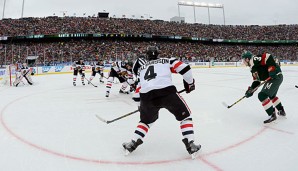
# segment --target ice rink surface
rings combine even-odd
[[[120,84],[114,84],[109,98],[105,98],[105,84],[100,84],[97,77],[92,81],[98,88],[88,85],[82,86],[78,78],[76,87],[72,86],[72,74],[34,76],[32,80],[36,83],[31,87],[26,83],[18,87],[0,87],[0,170],[7,171],[131,171],[180,171],[184,170],[193,171],[298,171],[298,115],[297,108],[298,88],[294,88],[298,83],[298,67],[283,67],[284,81],[280,88],[278,95],[287,113],[287,119],[279,117],[277,121],[268,125],[262,124],[267,116],[255,93],[251,98],[243,100],[229,109],[223,106],[222,101],[230,105],[243,96],[252,79],[248,68],[239,68],[193,69],[193,74],[196,81],[196,90],[189,94],[181,93],[191,109],[194,122],[196,143],[202,144],[202,148],[195,160],[191,159],[186,150],[183,143],[178,121],[166,110],[161,110],[159,118],[149,131],[142,144],[138,149],[128,156],[123,155],[122,143],[130,140],[139,120],[139,113],[130,116],[107,125],[99,120],[94,115],[98,115],[108,120],[113,119],[137,109],[137,105],[131,100],[131,94],[127,95],[119,94]],[[173,81],[179,90],[183,89],[182,76],[173,74]],[[91,73],[86,73],[88,79]]]

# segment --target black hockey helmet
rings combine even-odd
[[[133,63],[131,62],[125,62],[126,68],[129,67],[131,68],[133,65]]]
[[[157,58],[159,54],[159,52],[158,47],[154,46],[148,46],[146,52],[148,60],[153,60],[157,59]]]
[[[127,65],[132,66],[133,66],[133,62],[128,62]]]

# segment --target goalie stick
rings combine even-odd
[[[28,69],[28,71],[27,71],[23,74],[24,73],[20,73],[20,76],[16,78],[16,79],[13,84],[13,85],[17,87],[19,84],[20,82],[21,84],[21,82],[25,85],[23,81],[22,80],[24,77],[31,86],[33,84],[29,81],[31,80],[27,80],[29,79],[25,76],[32,70]]]

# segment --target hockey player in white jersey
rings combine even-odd
[[[78,73],[81,75],[81,79],[82,85],[85,85],[84,81],[85,75],[85,62],[84,64],[83,59],[79,59],[79,61],[74,62],[73,65],[73,86],[76,86],[76,81]]]
[[[119,93],[125,94],[129,94],[129,91],[126,91],[126,88],[132,84],[134,83],[133,76],[131,68],[132,68],[132,63],[130,62],[117,61],[119,62],[114,62],[112,65],[111,70],[109,74],[109,77],[107,81],[106,88],[106,97],[109,97],[110,91],[115,77],[118,78],[120,83],[122,83],[121,90],[120,88]]]
[[[31,76],[32,70],[28,67],[27,63],[22,63],[24,64],[19,63],[18,65],[17,63],[16,77],[15,82],[14,80],[13,85],[17,87],[19,84],[20,82],[21,84],[23,77],[27,81],[29,85],[33,85],[33,82]]]
[[[140,99],[140,93],[139,95],[140,87],[139,70],[142,67],[140,66],[146,65],[144,64],[148,61],[146,60],[144,55],[140,55],[136,60],[133,65],[132,70],[132,71],[136,78],[135,85],[135,91],[133,95],[133,98],[132,98],[135,102],[139,103]]]
[[[175,116],[176,120],[180,122],[180,127],[183,137],[182,141],[185,145],[186,149],[193,159],[196,157],[196,153],[200,150],[201,146],[194,144],[194,133],[192,117],[189,109],[182,97],[178,94],[175,86],[173,85],[171,75],[173,73],[180,73],[183,77],[183,81],[186,93],[189,93],[195,89],[195,83],[190,66],[182,62],[175,58],[158,58],[159,51],[157,47],[153,46],[149,46],[147,49],[147,54],[148,62],[140,67],[140,73],[139,71],[141,89],[140,87],[140,120],[135,130],[134,135],[131,141],[123,144],[126,154],[133,152],[137,147],[143,143],[143,139],[154,122],[158,119],[159,111],[161,108],[165,108]]]
[[[103,79],[104,77],[103,72],[104,68],[104,64],[103,60],[101,60],[99,61],[92,66],[92,71],[90,79],[90,82],[87,83],[90,84],[90,83],[96,75],[97,72],[100,76],[99,81],[100,83],[104,83]]]

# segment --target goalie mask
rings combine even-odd
[[[159,54],[158,48],[155,46],[149,46],[148,48],[147,46],[147,51],[146,52],[148,60],[153,60],[157,59],[157,58]]]

